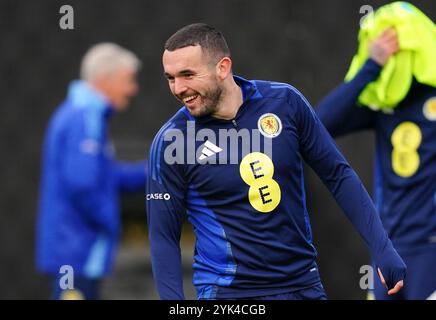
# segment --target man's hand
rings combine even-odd
[[[392,55],[399,51],[399,46],[397,34],[395,30],[391,27],[383,31],[381,35],[376,38],[375,40],[370,43],[369,48],[369,53],[370,57],[380,65],[383,66],[388,60]]]
[[[392,289],[388,290],[388,295],[393,295],[399,292],[403,287],[403,280],[399,280]],[[377,268],[378,274],[383,285],[387,290],[388,288],[388,287],[381,271],[380,268]]]

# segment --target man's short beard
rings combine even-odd
[[[193,116],[198,117],[202,117],[210,115],[216,113],[218,110],[218,106],[221,99],[223,89],[218,86],[217,85],[216,90],[207,92],[204,96],[201,96],[201,98],[205,103],[205,104],[197,114],[193,114]]]

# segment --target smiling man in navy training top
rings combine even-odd
[[[233,75],[230,53],[223,35],[216,28],[203,24],[193,24],[180,29],[167,40],[163,57],[164,72],[172,94],[185,105],[158,131],[151,148],[149,162],[149,179],[147,189],[147,207],[153,271],[159,294],[162,299],[184,299],[180,246],[180,240],[183,217],[185,212],[193,226],[196,237],[193,270],[198,299],[326,299],[319,275],[305,198],[302,159],[310,165],[325,183],[367,244],[390,294],[398,292],[402,287],[406,269],[405,265],[391,244],[372,203],[360,180],[344,158],[302,94],[288,84],[264,81],[250,81]]]

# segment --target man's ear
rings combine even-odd
[[[223,57],[218,63],[216,67],[218,77],[222,80],[226,79],[231,73],[232,67],[232,62],[230,57]]]

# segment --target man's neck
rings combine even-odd
[[[222,94],[221,100],[218,107],[218,111],[211,116],[220,119],[230,120],[235,118],[238,111],[243,102],[243,96],[242,89],[238,86],[233,77],[230,78],[228,84],[224,88]]]

